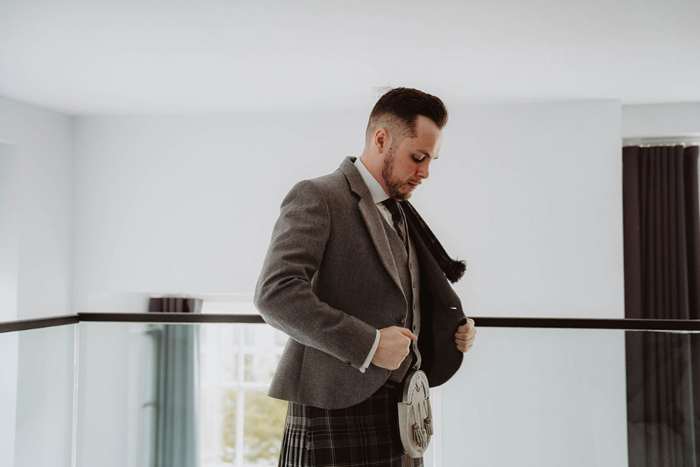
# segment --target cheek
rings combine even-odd
[[[419,166],[412,164],[409,168],[408,166],[405,172],[406,177],[406,179],[413,178],[417,173],[419,169]]]
[[[415,169],[414,164],[405,164],[400,167],[400,169],[399,173],[401,178],[405,180],[409,179],[414,174],[416,170]]]

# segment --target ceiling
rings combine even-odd
[[[0,95],[75,115],[335,109],[363,108],[371,104],[378,88],[386,86],[412,86],[437,94],[449,103],[548,100],[618,99],[627,104],[700,101],[700,3],[695,0],[529,0],[413,1],[317,0],[290,1],[178,0],[161,1],[63,0],[0,0]]]

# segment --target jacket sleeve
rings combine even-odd
[[[340,310],[333,308],[319,299],[313,291],[312,280],[322,262],[325,248],[331,231],[331,219],[328,205],[322,191],[311,181],[303,181],[294,186],[282,203],[280,215],[273,230],[271,241],[255,291],[255,305],[267,323],[283,331],[300,343],[327,353],[358,369],[363,365],[375,341],[376,328]]]

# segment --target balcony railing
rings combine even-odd
[[[159,467],[196,466],[207,467],[276,465],[287,404],[266,397],[266,391],[287,337],[265,324],[259,316],[158,313],[120,314],[83,313],[72,316],[0,323],[0,466]],[[700,321],[506,318],[475,318],[480,334],[458,373],[446,384],[433,390],[436,435],[425,460],[426,466],[563,466],[696,465],[700,441],[699,363]]]

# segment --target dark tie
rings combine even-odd
[[[388,198],[381,203],[388,209],[392,216],[393,222],[397,233],[406,247],[406,236],[404,220],[402,209],[395,199],[391,198]]]

